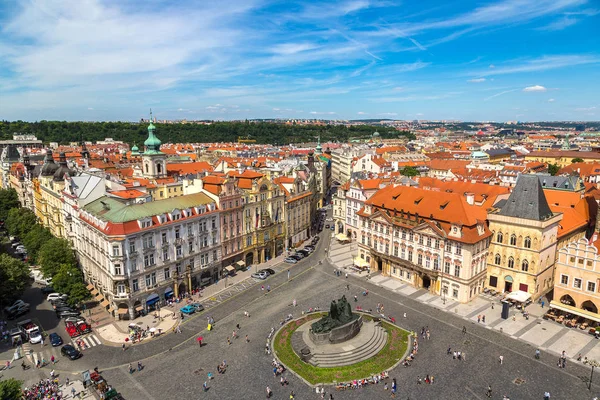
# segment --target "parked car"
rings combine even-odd
[[[51,301],[59,299],[67,300],[66,299],[68,296],[65,294],[56,293],[52,293],[47,296],[47,301]]]
[[[85,318],[79,316],[75,316],[73,317],[69,317],[65,318],[65,323],[70,322],[76,323],[79,322],[85,322]]]
[[[57,314],[63,312],[77,312],[79,311],[73,308],[68,306],[66,306],[56,307],[55,311]]]
[[[193,314],[196,310],[196,308],[190,305],[186,305],[180,309],[180,313],[181,312],[185,314]]]
[[[65,345],[61,348],[61,353],[62,355],[67,357],[72,360],[75,360],[81,357],[82,355],[75,347],[69,344]]]
[[[299,252],[300,251],[296,251],[292,256],[292,257],[301,259],[305,258],[305,255],[304,254]]]
[[[331,228],[330,227],[330,224],[326,224],[325,227],[327,229]]]
[[[296,253],[299,254],[304,255],[302,256],[307,257],[310,253],[309,251],[302,249],[301,250],[297,250]]]
[[[275,271],[274,270],[269,268],[264,268],[266,269],[262,269],[257,272],[265,272],[269,274],[270,275],[274,275],[275,273]]]
[[[42,333],[38,330],[35,331],[30,333],[29,338],[29,342],[32,344],[36,344],[41,343],[41,342],[43,339]]]
[[[319,236],[314,236],[312,240],[314,241],[312,242],[317,242],[321,239],[320,238]]]
[[[311,252],[310,253],[314,252],[315,248],[313,246],[309,245],[310,246],[306,246],[305,245],[304,250]]]
[[[52,286],[46,286],[42,288],[41,289],[42,293],[47,295],[54,292],[54,290]]]
[[[189,305],[195,308],[196,312],[200,312],[204,310],[204,306],[202,304],[198,303],[191,303]]]
[[[335,226],[332,225],[330,228],[330,230],[334,231],[335,230]]]
[[[8,320],[12,320],[21,316],[29,312],[30,310],[29,305],[28,305],[20,307],[14,308],[10,311],[6,311],[6,316]]]
[[[256,272],[258,273],[253,273],[251,276],[252,278],[264,280],[265,279],[269,276],[268,273],[264,272]]]
[[[56,333],[51,333],[49,336],[49,340],[52,346],[55,347],[59,346],[63,344],[63,341],[61,337]]]
[[[76,311],[65,311],[67,310],[63,311],[57,312],[57,317],[62,318],[79,316],[80,314],[80,312]]]
[[[24,301],[19,299],[20,300],[17,300],[10,306],[6,308],[16,308],[22,306],[29,306],[29,304],[25,302]]]
[[[71,307],[71,305],[64,301],[57,301],[52,303],[53,307],[55,310],[62,307]]]
[[[298,261],[297,259],[290,257],[288,257],[284,259],[284,262],[288,263],[293,264],[297,263]]]

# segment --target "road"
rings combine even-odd
[[[98,366],[107,380],[122,393],[126,399],[205,398],[210,399],[263,398],[267,384],[273,389],[275,399],[287,398],[293,389],[297,399],[317,399],[313,389],[291,374],[287,374],[290,385],[282,389],[271,370],[271,356],[264,354],[265,339],[271,327],[278,327],[281,320],[291,313],[298,318],[303,310],[317,306],[327,310],[330,302],[344,294],[350,299],[356,294],[359,298],[358,306],[374,309],[377,303],[385,303],[386,314],[395,316],[399,326],[417,331],[426,326],[431,330],[431,341],[420,341],[419,355],[409,368],[399,367],[389,374],[398,380],[399,391],[398,398],[425,399],[483,399],[489,384],[493,389],[493,398],[500,399],[505,395],[512,399],[542,399],[545,390],[549,391],[554,399],[590,399],[599,393],[600,386],[593,385],[591,392],[587,390],[588,369],[570,362],[566,369],[557,369],[555,357],[544,353],[539,361],[533,357],[534,349],[531,345],[516,340],[495,331],[472,324],[467,325],[467,334],[461,333],[466,321],[446,312],[434,309],[409,297],[389,292],[358,278],[335,277],[332,266],[325,259],[330,233],[326,230],[315,254],[291,267],[291,281],[283,270],[287,265],[279,266],[277,274],[265,281],[272,289],[269,294],[256,285],[222,302],[206,312],[184,321],[181,334],[170,334],[156,340],[133,347],[124,352],[119,348],[99,346],[86,350],[84,357],[74,363],[63,359],[56,368],[62,375]],[[335,399],[381,399],[390,397],[380,384],[358,390],[334,393]],[[445,353],[448,347],[465,352],[467,361],[454,360]],[[142,361],[145,367],[141,372],[127,373],[127,366]],[[238,339],[228,346],[227,341],[238,322],[241,326]],[[436,377],[433,385],[417,384],[417,377],[423,378],[428,374]],[[202,383],[207,380],[208,371],[215,376],[207,393],[202,393]],[[225,359],[229,367],[225,375],[216,374],[216,366]],[[205,331],[207,314],[216,320],[215,330]],[[30,380],[44,371],[14,371],[6,374],[31,375]],[[201,334],[206,345],[200,348],[195,340]],[[368,296],[359,295],[365,287],[370,291]],[[249,311],[251,318],[244,318],[243,311]],[[497,361],[501,354],[504,358],[503,366]],[[244,341],[245,334],[250,338],[250,344]],[[296,298],[298,307],[291,306]],[[401,318],[406,311],[407,318]]]

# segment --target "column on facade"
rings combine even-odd
[[[175,271],[173,282],[174,287],[173,287],[175,299],[179,297],[179,290],[178,279],[179,275],[177,271]]]
[[[135,311],[134,307],[130,302],[128,310],[129,312],[129,316],[130,320],[136,319],[135,318]],[[118,319],[118,316],[117,317]]]

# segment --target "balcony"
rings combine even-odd
[[[183,244],[185,241],[186,240],[182,237],[180,237],[175,239],[175,244],[178,245]]]
[[[153,243],[152,245],[146,246],[143,248],[143,252],[146,253],[153,252],[155,249],[155,247]]]
[[[126,293],[117,293],[113,295],[114,300],[123,300],[128,299],[130,298],[130,294]]]

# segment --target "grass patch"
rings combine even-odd
[[[386,345],[376,356],[349,366],[326,368],[317,367],[302,361],[292,349],[291,340],[292,335],[297,328],[307,322],[322,317],[326,313],[314,313],[285,325],[276,335],[273,342],[274,350],[278,358],[287,368],[292,370],[311,384],[341,382],[365,378],[389,369],[401,359],[407,349],[409,332],[383,321],[382,325],[388,334]],[[373,319],[363,314],[363,320]]]

